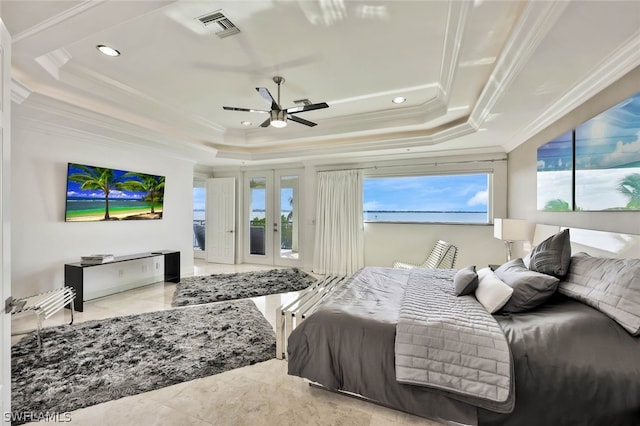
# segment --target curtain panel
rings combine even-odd
[[[358,170],[341,170],[343,171],[318,172],[318,183],[316,215],[316,232],[313,271],[320,274],[339,275],[351,275],[364,265],[363,221],[362,216],[362,172]]]

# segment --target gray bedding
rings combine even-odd
[[[354,274],[350,281],[335,290],[317,310],[294,329],[288,340],[288,372],[320,384],[331,390],[340,390],[356,393],[384,405],[432,419],[443,420],[449,419],[462,424],[476,424],[476,408],[463,402],[447,398],[447,394],[426,388],[400,384],[396,381],[394,348],[395,330],[401,301],[409,274],[409,270],[382,268],[366,268]]]
[[[305,377],[330,389],[354,392],[384,405],[432,419],[467,424],[508,425],[538,425],[542,424],[583,425],[615,424],[624,425],[640,425],[640,338],[633,337],[614,321],[591,307],[559,295],[541,307],[524,313],[495,316],[505,332],[512,352],[515,372],[516,402],[513,412],[506,414],[477,408],[458,399],[456,395],[419,386],[401,384],[396,381],[394,367],[394,351],[395,329],[408,272],[383,268],[366,268],[354,275],[350,284],[346,284],[329,297],[319,308],[293,331],[289,339],[289,374]]]
[[[512,412],[514,401],[512,387],[513,380],[510,350],[506,337],[494,317],[472,296],[456,297],[453,283],[454,270],[414,268],[410,271],[401,304],[396,328],[395,351],[395,364],[396,380],[401,383],[418,385],[441,389],[465,396],[473,405],[501,412]]]
[[[516,406],[510,415],[501,415],[483,410],[479,411],[479,424],[524,426],[531,425],[640,425],[640,338],[632,336],[613,320],[597,310],[557,293],[549,302],[534,310],[518,314],[496,316],[509,340],[515,362]]]

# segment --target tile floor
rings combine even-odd
[[[372,426],[393,425],[438,425],[438,423],[355,399],[311,387],[303,379],[287,375],[286,361],[274,359],[269,361],[141,394],[107,402],[69,413],[72,425],[128,426],[167,425],[366,425]],[[166,309],[171,309],[171,302],[176,283],[157,283],[148,286],[86,302],[84,312],[77,312],[75,318],[77,322]],[[211,264],[195,259],[194,275],[240,272],[267,269],[272,267],[257,265],[229,265]],[[296,292],[279,295],[272,295],[252,299],[273,326],[275,317],[275,309],[281,304],[295,298]],[[12,325],[15,332],[31,328],[36,324],[30,316],[17,319]],[[69,313],[66,311],[46,321],[45,327],[69,322]],[[22,336],[15,336],[12,340],[17,341]]]

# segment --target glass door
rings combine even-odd
[[[278,255],[278,264],[298,264],[300,260],[300,234],[299,230],[300,206],[299,175],[291,172],[276,172],[276,180],[278,188],[278,213],[280,219],[277,244],[275,250]]]
[[[301,199],[300,182],[301,170],[280,171],[248,172],[245,175],[245,217],[246,221],[245,232],[245,262],[251,263],[268,264],[278,266],[298,266],[302,264],[300,230],[299,221],[301,216],[300,211],[302,204]]]
[[[194,184],[193,193],[193,239],[194,258],[204,259],[205,247],[206,214],[206,189],[203,183],[198,182]]]

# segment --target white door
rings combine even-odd
[[[11,246],[10,241],[10,125],[10,73],[11,41],[9,33],[0,19],[0,154],[0,249],[0,300],[4,301],[11,296],[10,268],[11,264],[10,253]],[[10,396],[11,387],[10,376],[11,316],[3,308],[0,317],[0,401],[2,413],[11,413]],[[3,423],[8,424],[7,419],[3,415]]]
[[[207,180],[207,205],[206,236],[205,241],[207,261],[216,263],[235,264],[235,178],[213,178]]]
[[[244,262],[282,266],[302,266],[301,235],[299,221],[302,216],[301,211],[303,206],[301,189],[301,182],[302,170],[285,170],[254,172],[245,173],[245,208],[244,221],[245,231],[244,246]]]

